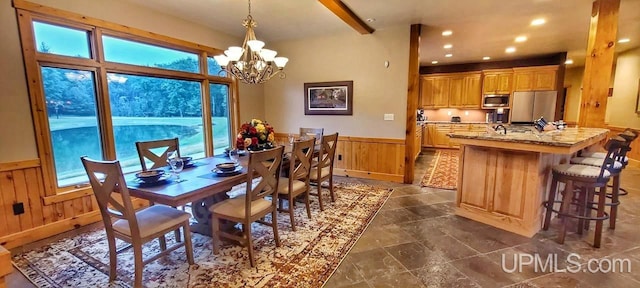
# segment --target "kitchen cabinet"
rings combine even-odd
[[[441,148],[450,148],[450,140],[447,134],[451,132],[451,125],[449,124],[439,124],[435,126],[434,141],[434,147]]]
[[[514,91],[541,91],[556,90],[557,66],[542,66],[538,67],[514,68]]]
[[[422,77],[421,82],[421,100],[420,98],[421,107],[426,109],[433,108],[443,108],[448,107],[449,96],[450,82],[450,78],[446,76],[435,76],[431,77]]]
[[[433,140],[435,132],[435,124],[427,124],[423,126],[422,142],[422,146],[425,147],[433,147],[434,145],[434,140]]]
[[[426,109],[449,108],[466,108],[479,109],[481,105],[481,74],[478,72],[460,73],[442,75],[424,76],[421,79],[421,86],[420,101],[421,107]]]
[[[484,76],[483,81],[483,94],[510,94],[512,89],[513,75],[513,69],[502,69],[500,70],[484,70],[483,72]]]
[[[414,161],[416,160],[419,155],[421,151],[422,147],[423,130],[423,126],[425,125],[417,125],[416,128],[416,137],[414,143],[414,148],[413,146],[414,152]]]

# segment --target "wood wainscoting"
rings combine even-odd
[[[402,183],[404,180],[404,169],[405,143],[404,139],[372,138],[344,136],[339,136],[334,163],[334,174],[342,176],[362,178],[397,182]],[[280,143],[286,143],[287,139],[287,134],[283,133],[276,133],[276,141]]]
[[[13,270],[13,268],[11,264],[11,256],[10,252],[0,245],[0,288],[7,288],[6,284],[5,277],[10,274]]]
[[[6,163],[0,163],[0,245],[9,249],[52,236],[78,227],[97,222],[102,220],[96,201],[90,188],[58,194],[54,191],[48,191],[45,187],[39,159],[23,161]],[[13,205],[19,203],[23,204],[24,214],[14,215]],[[148,202],[143,201],[134,201],[135,207],[144,207]]]

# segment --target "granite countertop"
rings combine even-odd
[[[506,135],[502,134],[492,134],[485,132],[457,132],[446,134],[451,138],[472,139],[481,140],[507,142],[553,146],[569,147],[594,138],[599,137],[609,132],[609,129],[595,128],[566,128],[563,130],[557,130],[542,132],[542,133],[532,130],[525,132],[508,132]]]

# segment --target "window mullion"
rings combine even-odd
[[[113,129],[113,125],[109,100],[109,95],[107,73],[107,69],[105,68],[104,51],[102,43],[102,29],[94,29],[92,44],[96,59],[101,66],[98,70],[97,85],[97,92],[98,114],[100,128],[101,142],[103,150],[103,156],[105,159],[116,160],[115,139]]]

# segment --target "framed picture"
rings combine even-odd
[[[338,82],[328,82],[304,83],[304,95],[305,115],[353,115],[353,81],[340,81]]]

